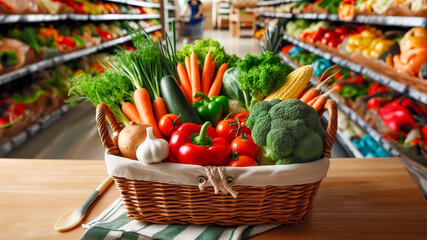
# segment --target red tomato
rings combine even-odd
[[[243,133],[242,135],[236,138],[232,141],[230,145],[234,152],[235,152],[240,155],[245,155],[255,159],[258,154],[259,148],[253,141],[251,136]]]
[[[217,124],[216,130],[218,135],[227,139],[228,142],[230,143],[237,137],[241,135],[241,132],[246,132],[244,133],[250,134],[250,130],[248,127],[240,125],[240,130],[239,127],[239,123],[235,120],[237,119],[224,119]]]
[[[162,117],[159,122],[159,129],[163,136],[171,136],[178,128],[181,124],[181,120],[180,119],[177,115],[173,114],[167,114]]]
[[[235,167],[243,167],[254,166],[258,166],[257,162],[252,158],[248,156],[242,156],[244,155],[237,157],[237,160],[233,160],[229,162],[228,166]]]
[[[243,111],[236,113],[233,117],[233,119],[238,118],[238,119],[243,127],[244,126],[245,126],[247,118],[248,118],[250,112],[248,111]]]

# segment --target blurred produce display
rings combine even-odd
[[[105,1],[77,0],[9,0],[7,1],[0,1],[0,14],[63,14],[67,13],[82,14],[89,14],[93,15],[100,14],[152,14],[159,13],[158,11],[152,8],[135,6],[111,2]]]
[[[118,21],[106,23],[91,23],[73,27],[68,24],[40,24],[39,27],[20,27],[10,28],[0,36],[0,74],[2,74],[19,69],[26,65],[78,50],[91,47],[125,36],[142,27],[145,28],[158,25],[161,23],[156,19],[134,22],[136,21]]]
[[[406,97],[379,83],[371,80],[365,76],[337,66],[333,66],[328,60],[319,57],[297,46],[287,45],[282,48],[282,55],[298,66],[312,64],[315,78],[318,83],[324,80],[330,75],[334,79],[326,83],[335,89],[333,93],[334,99],[338,99],[341,104],[345,104],[348,107],[380,134],[383,139],[389,142],[401,152],[423,165],[427,166],[427,159],[425,158],[427,151],[427,107],[423,104]],[[340,111],[339,115],[338,126],[346,138],[350,139],[355,147],[366,157],[385,157],[389,155],[371,135],[361,128],[344,113]],[[322,72],[331,66],[328,74],[320,78]]]
[[[260,11],[265,12],[288,13],[290,12],[294,14],[303,13],[315,13],[338,14],[339,18],[345,20],[351,20],[358,15],[373,15],[396,16],[427,16],[427,4],[426,0],[349,0],[317,0],[315,1],[306,1],[286,3],[275,5],[260,6]]]

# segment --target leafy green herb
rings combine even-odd
[[[129,81],[122,75],[116,72],[106,72],[93,77],[87,74],[81,74],[71,79],[71,87],[69,91],[70,98],[66,101],[74,105],[78,102],[83,100],[92,102],[96,106],[101,103],[106,104],[112,111],[118,121],[126,125],[129,123],[128,118],[121,112],[121,103],[132,98],[131,97],[130,92],[132,92],[133,88]]]
[[[123,49],[117,52],[108,62],[113,68],[107,71],[122,72],[125,77],[132,83],[135,88],[146,88],[149,93],[152,100],[158,97],[161,97],[160,86],[160,82],[161,78],[167,75],[170,75],[176,79],[178,79],[176,69],[177,62],[176,57],[175,33],[174,32],[172,41],[166,33],[164,43],[160,41],[156,43],[151,39],[145,31],[140,31],[135,33],[135,35],[132,39],[135,47],[135,51],[127,51]]]

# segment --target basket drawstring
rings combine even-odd
[[[203,191],[205,186],[208,181],[211,183],[214,188],[214,191],[216,195],[219,191],[220,191],[226,194],[229,193],[235,198],[237,198],[238,193],[232,189],[232,186],[228,182],[224,174],[225,169],[224,167],[206,166],[205,169],[208,179],[203,179],[203,180],[199,182],[199,187],[200,191]],[[215,178],[215,171],[217,171],[220,177],[220,179],[219,183],[215,181],[214,176]]]

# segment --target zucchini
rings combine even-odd
[[[160,88],[162,96],[164,100],[169,113],[172,113],[178,115],[183,123],[195,123],[200,125],[204,123],[203,122],[190,103],[185,96],[173,77],[169,76],[166,76],[161,79],[160,84]]]

